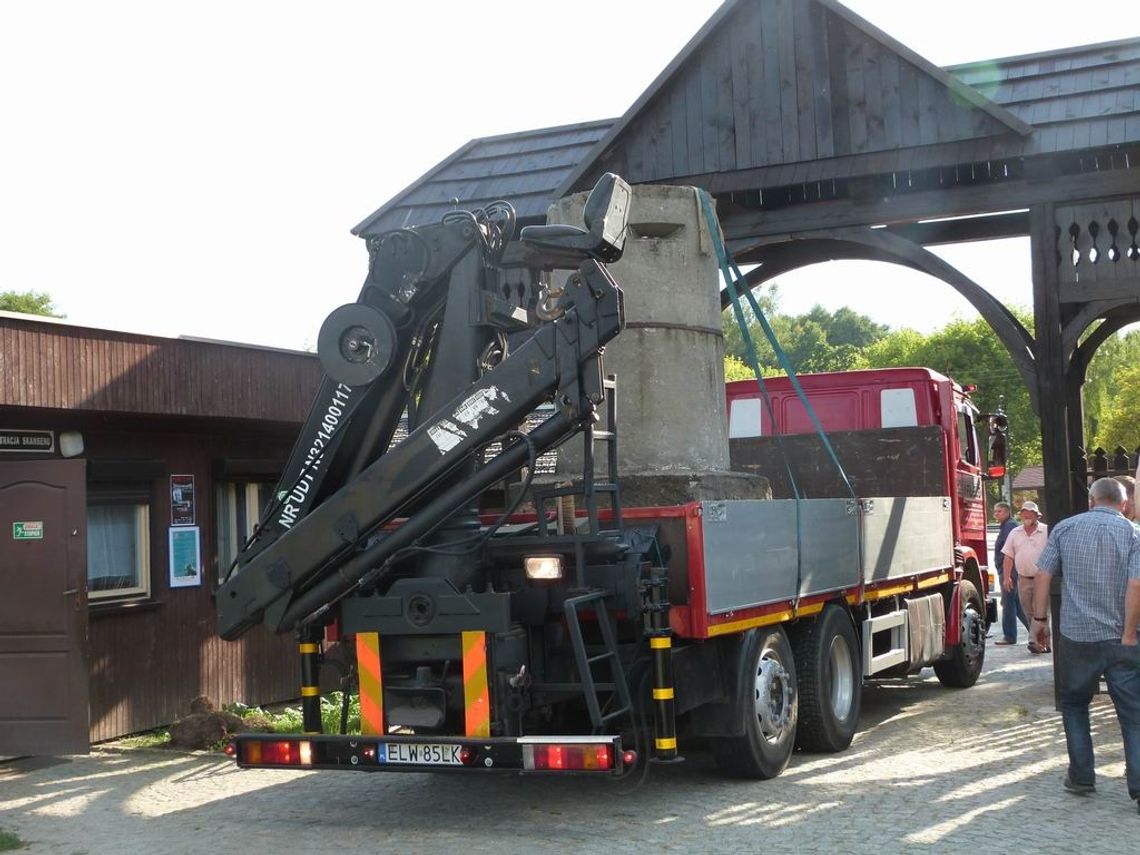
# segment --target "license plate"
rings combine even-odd
[[[461,745],[414,743],[381,743],[377,762],[390,764],[439,765],[463,765],[460,756]]]

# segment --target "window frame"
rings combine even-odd
[[[90,565],[90,546],[88,552],[85,580],[89,604],[101,604],[151,599],[153,589],[150,520],[151,496],[138,493],[128,495],[88,493],[86,508],[115,506],[120,507],[130,507],[134,509],[134,532],[136,551],[136,565],[134,569],[140,584],[131,587],[96,590],[91,586]]]
[[[213,517],[215,529],[214,541],[216,564],[216,585],[220,585],[235,557],[259,522],[262,508],[261,498],[263,490],[268,500],[276,486],[276,481],[264,480],[258,477],[230,477],[216,479],[214,485],[215,507]],[[238,509],[244,503],[244,522],[239,526]],[[238,501],[238,488],[244,493],[242,502]],[[229,549],[223,549],[223,538],[226,538]],[[245,537],[240,536],[243,529],[246,533]]]

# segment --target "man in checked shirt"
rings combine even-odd
[[[1118,715],[1124,743],[1128,791],[1140,811],[1140,647],[1137,642],[1137,628],[1140,621],[1140,533],[1121,513],[1126,498],[1123,486],[1113,478],[1100,478],[1090,487],[1091,510],[1056,523],[1037,563],[1039,580],[1031,607],[1031,633],[1040,645],[1047,643],[1050,581],[1054,575],[1061,577],[1060,656],[1056,661],[1060,687],[1060,702],[1069,757],[1069,769],[1064,781],[1065,789],[1080,796],[1095,792],[1094,757],[1090,731],[1089,704],[1103,674]]]

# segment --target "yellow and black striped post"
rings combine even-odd
[[[303,627],[298,632],[298,644],[301,660],[301,700],[303,729],[306,734],[318,734],[323,732],[321,714],[319,679],[319,671],[321,655],[321,640],[323,636],[322,630]]]
[[[670,603],[665,599],[667,579],[659,576],[645,582],[647,622],[645,632],[649,640],[653,666],[653,687],[652,692],[655,708],[655,732],[653,761],[658,762],[677,762],[683,759],[679,756],[677,748],[675,712],[675,697],[672,667],[672,632],[668,618]]]

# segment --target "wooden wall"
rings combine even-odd
[[[968,102],[932,73],[825,7],[806,0],[761,0],[741,4],[699,45],[667,83],[645,105],[622,134],[603,166],[639,183],[954,142],[1011,133],[1010,127]]]
[[[188,712],[189,701],[203,693],[219,704],[235,701],[260,704],[295,698],[299,693],[299,666],[292,636],[275,636],[258,627],[236,642],[225,642],[216,636],[212,590],[221,571],[217,563],[213,466],[220,458],[284,460],[293,440],[290,430],[198,423],[174,431],[168,424],[158,429],[139,419],[132,428],[118,421],[100,430],[84,429],[88,460],[144,459],[162,461],[167,476],[147,482],[152,492],[150,525],[151,603],[115,608],[97,604],[90,608],[89,637],[90,717],[92,742],[168,724]],[[197,511],[205,573],[201,587],[169,588],[167,532],[170,522],[169,474],[194,474]]]
[[[310,406],[322,373],[318,360],[313,354],[181,339],[162,338],[86,328],[45,321],[0,317],[0,405],[105,412],[124,412],[187,416],[214,416],[281,421],[300,420]]]

